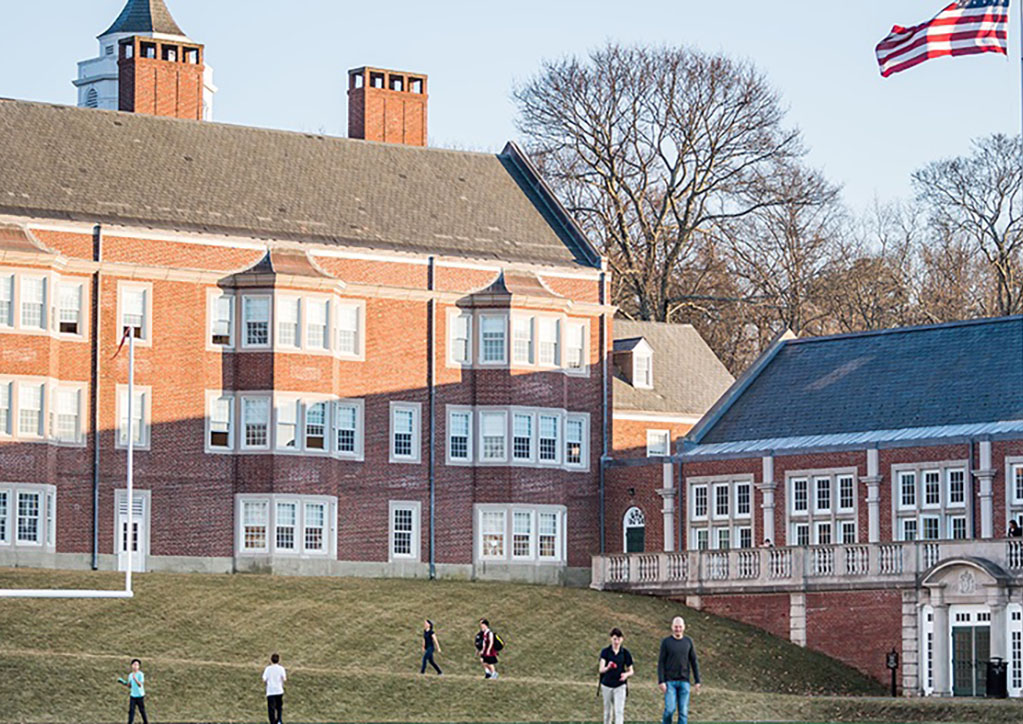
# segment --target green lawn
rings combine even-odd
[[[0,608],[0,722],[123,722],[128,699],[115,678],[126,673],[130,657],[141,657],[147,677],[147,706],[155,722],[265,722],[265,702],[259,676],[270,651],[279,651],[289,676],[285,704],[286,722],[484,722],[593,721],[600,718],[600,702],[596,695],[596,658],[611,625],[622,627],[638,668],[627,703],[628,721],[659,721],[661,698],[654,682],[657,645],[673,615],[684,614],[698,649],[706,685],[691,705],[691,721],[903,721],[1020,722],[1023,709],[1017,702],[939,702],[884,699],[881,685],[839,663],[746,626],[693,611],[664,600],[584,590],[503,584],[261,576],[137,575],[134,600],[2,600]],[[123,579],[117,574],[0,570],[0,587],[118,587]],[[472,639],[479,616],[487,616],[506,641],[498,681],[484,681],[473,654]],[[444,677],[418,675],[421,618],[437,621]]]

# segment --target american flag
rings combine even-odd
[[[930,21],[910,28],[895,26],[889,35],[877,45],[876,52],[882,76],[887,77],[935,57],[967,55],[988,52],[1008,54],[1009,0],[960,0],[949,5]]]

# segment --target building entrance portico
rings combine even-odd
[[[1010,695],[1019,695],[1020,664],[1017,643],[1019,637],[1018,604],[1009,605],[1009,575],[998,565],[982,558],[961,558],[944,561],[925,574],[921,582],[923,604],[920,611],[921,652],[920,687],[925,693],[940,696],[974,697],[986,695],[988,661],[1001,658],[1008,666],[1007,682]]]

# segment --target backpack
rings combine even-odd
[[[474,640],[476,651],[482,651],[484,644],[484,635],[482,631],[478,631],[475,636],[475,640]]]
[[[494,638],[493,650],[496,652],[503,650],[504,646],[504,642],[500,635],[495,632],[493,632]]]

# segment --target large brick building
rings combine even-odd
[[[1009,694],[1023,696],[1023,538],[1005,536],[1011,520],[1023,524],[1023,316],[812,339],[781,338],[733,386],[691,432],[674,458],[684,510],[677,524],[685,552],[596,557],[593,585],[680,597],[697,606],[743,620],[845,661],[882,680],[886,679],[885,654],[893,649],[901,654],[900,680],[905,693],[984,695],[989,658],[1005,660]]]
[[[646,445],[648,420],[628,431],[642,443],[612,436],[612,314],[607,267],[514,143],[498,155],[427,149],[427,77],[365,66],[348,72],[350,139],[211,124],[203,104],[204,48],[184,35],[161,0],[132,0],[100,40],[101,57],[80,67],[80,109],[0,99],[0,545],[0,565],[123,568],[130,539],[137,569],[473,577],[587,583],[592,555],[603,546],[605,473],[615,446]],[[678,328],[676,346],[664,349],[658,385],[668,387],[670,360],[689,343],[710,352],[690,328]],[[671,426],[673,439],[710,406],[717,389],[683,410],[685,427]],[[134,459],[134,504],[128,512],[124,479],[130,426]],[[135,388],[129,425],[128,350],[119,348],[126,329],[134,343]]]

